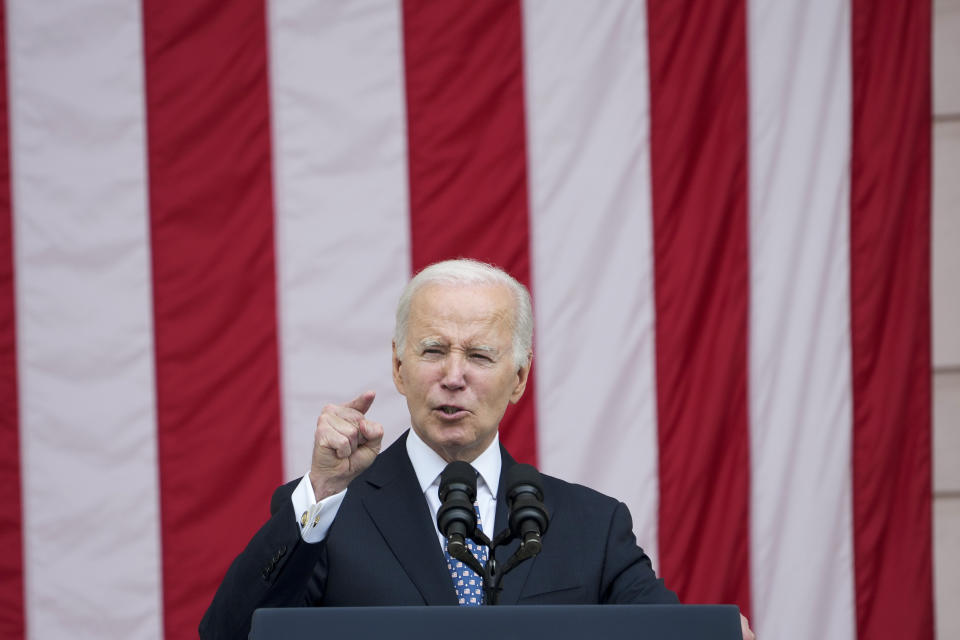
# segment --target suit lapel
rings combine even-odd
[[[496,508],[495,525],[500,530],[506,530],[509,526],[509,517],[505,494],[505,487],[504,478],[508,469],[517,463],[501,444],[501,470],[496,499]]]
[[[439,545],[433,519],[407,454],[404,435],[378,457],[377,462],[367,475],[366,481],[369,487],[362,499],[363,504],[384,539],[410,579],[422,595],[427,605],[457,605],[456,594],[446,568],[446,561]]]
[[[426,605],[457,605],[456,594],[447,571],[445,558],[438,542],[434,521],[406,452],[405,435],[377,457],[377,462],[368,472],[365,479],[367,485],[362,502],[382,537],[422,596]],[[500,604],[516,604],[521,596],[529,575],[539,558],[535,557],[520,564],[503,578]],[[496,498],[496,525],[500,531],[509,526],[509,516],[506,502],[504,476],[508,468],[517,463],[501,445],[502,460],[500,481]],[[519,546],[519,541],[513,540],[507,545],[496,550],[496,560],[502,567]],[[557,506],[545,495],[548,512],[553,515]]]

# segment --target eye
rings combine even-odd
[[[486,363],[492,363],[493,361],[492,357],[484,353],[477,352],[470,355],[471,359],[479,362]]]

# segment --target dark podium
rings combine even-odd
[[[255,610],[249,640],[303,640],[340,638],[389,640],[498,640],[515,638],[525,640],[641,639],[646,640],[741,640],[738,607],[731,605],[523,605],[519,606],[447,607],[266,608]]]

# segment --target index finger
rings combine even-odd
[[[369,390],[362,393],[354,399],[344,404],[343,406],[358,411],[362,414],[364,414],[368,411],[374,400],[376,393],[374,390]]]

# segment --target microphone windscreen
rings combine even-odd
[[[517,488],[525,486],[531,487],[536,491],[538,500],[543,500],[543,495],[542,480],[540,472],[534,467],[528,464],[515,464],[508,469],[504,476],[504,481],[508,497]]]
[[[477,474],[475,470],[469,463],[461,461],[455,461],[448,464],[441,474],[440,483],[439,496],[442,502],[446,495],[451,488],[455,488],[467,492],[471,501],[476,497]]]

